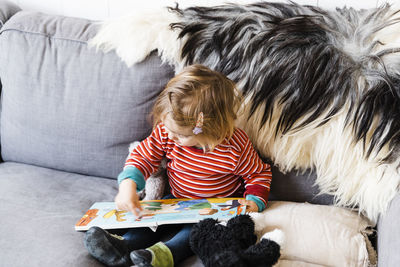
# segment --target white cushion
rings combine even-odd
[[[372,223],[364,217],[355,212],[348,209],[338,207],[305,203],[299,203],[279,201],[270,201],[266,210],[261,213],[251,213],[256,225],[256,232],[260,236],[277,228],[282,230],[285,235],[285,241],[281,250],[281,255],[279,266],[291,266],[289,261],[295,261],[317,265],[340,266],[367,266],[371,264],[376,264],[376,254],[367,237],[371,232]]]
[[[297,261],[285,260],[280,259],[277,264],[274,265],[274,267],[326,267],[326,266],[318,264],[314,264],[306,262],[301,261]]]

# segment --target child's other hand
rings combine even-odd
[[[138,194],[137,196],[136,184],[133,180],[129,179],[125,179],[120,183],[119,187],[119,191],[115,198],[115,201],[117,209],[122,210],[126,210],[133,213],[135,216],[139,216],[139,212],[142,211],[141,205],[140,204]]]
[[[254,201],[250,200],[243,199],[239,199],[239,203],[246,206],[246,212],[258,212],[258,207],[256,203]]]

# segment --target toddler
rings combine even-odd
[[[127,210],[138,216],[141,209],[137,192],[144,188],[147,177],[156,171],[163,157],[168,158],[167,173],[172,195],[167,198],[245,197],[240,203],[247,206],[247,212],[263,211],[266,206],[271,180],[271,167],[260,159],[244,131],[233,126],[241,100],[234,83],[226,77],[201,65],[192,65],[187,67],[169,82],[157,99],[153,111],[154,128],[151,134],[132,151],[126,161],[124,169],[118,176],[119,190],[115,200],[118,209]],[[189,245],[189,237],[192,224],[182,225],[162,225],[154,232],[148,228],[132,228],[122,236],[113,235],[97,227],[93,227],[85,234],[85,245],[93,257],[109,266],[129,266],[133,264],[139,266],[172,267],[193,254]],[[176,233],[166,243],[159,241],[166,234]]]

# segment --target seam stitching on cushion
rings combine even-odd
[[[0,31],[0,35],[1,34],[5,33],[3,32],[12,31],[10,32],[14,31],[16,32],[30,34],[35,35],[39,35],[47,38],[60,40],[69,41],[86,44],[89,42],[87,41],[83,41],[74,39],[59,37],[46,34],[41,33],[39,32],[35,32],[27,31],[16,29],[5,29]]]

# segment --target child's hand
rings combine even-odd
[[[254,201],[250,200],[243,199],[239,199],[239,203],[246,206],[246,212],[258,212],[258,207],[256,203]]]
[[[125,179],[120,183],[119,187],[119,191],[115,198],[115,201],[117,209],[122,210],[126,210],[133,213],[135,216],[139,216],[139,212],[142,211],[141,205],[140,204],[138,194],[137,196],[136,184],[133,180],[129,179]]]

